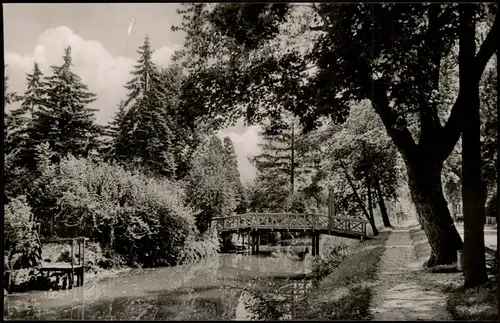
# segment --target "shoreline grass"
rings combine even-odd
[[[490,280],[484,285],[469,289],[464,290],[463,286],[456,288],[446,288],[444,290],[447,295],[447,309],[455,320],[480,321],[494,321],[498,320],[498,280],[494,277],[490,277]]]
[[[430,283],[438,284],[446,296],[446,308],[454,320],[481,321],[498,321],[498,281],[496,276],[489,276],[489,281],[484,285],[469,289],[464,290],[463,286],[464,280],[463,275],[459,274],[455,264],[435,267],[425,270],[432,275]],[[412,239],[417,256],[421,259],[427,259],[430,255],[430,247],[424,232],[420,226],[416,225],[410,229],[410,235]]]
[[[371,286],[374,280],[381,257],[385,249],[384,245],[391,232],[387,231],[382,231],[378,236],[366,241],[353,245],[348,257],[343,260],[332,272],[318,282],[318,286],[314,289],[300,302],[298,302],[294,308],[293,319],[304,320],[365,320],[370,319]]]

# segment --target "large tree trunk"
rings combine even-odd
[[[478,286],[484,283],[488,280],[485,261],[484,230],[485,219],[484,194],[483,183],[481,179],[480,125],[479,112],[479,94],[477,90],[477,102],[472,102],[468,114],[467,120],[462,135],[462,178],[463,184],[462,188],[463,208],[464,234],[464,277],[465,275],[464,287],[467,288]]]
[[[484,234],[485,214],[484,200],[485,192],[481,174],[480,114],[479,82],[473,81],[471,66],[464,63],[475,58],[475,40],[474,7],[461,5],[460,10],[460,42],[459,59],[461,64],[460,75],[460,91],[466,93],[464,101],[466,107],[462,124],[462,191],[464,226],[464,287],[469,288],[483,284],[488,280],[485,262]]]
[[[432,250],[430,258],[427,262],[427,266],[430,267],[437,265],[451,264],[457,261],[457,250],[461,250],[463,246],[462,240],[455,227],[449,211],[442,191],[441,174],[443,163],[435,161],[423,160],[418,163],[406,163],[408,174],[410,192],[418,213],[419,221],[427,237]]]
[[[380,209],[384,227],[392,227],[389,218],[386,205],[382,194],[379,180],[376,177],[375,182],[375,187],[378,198],[378,204]]]

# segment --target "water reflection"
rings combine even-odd
[[[287,318],[287,304],[296,299],[309,287],[304,275],[307,271],[305,261],[299,261],[294,257],[287,255],[276,257],[262,257],[238,254],[226,254],[190,265],[142,270],[134,270],[120,276],[86,284],[73,290],[43,292],[37,291],[21,294],[14,294],[4,298],[4,319],[86,320],[189,320],[282,319]]]

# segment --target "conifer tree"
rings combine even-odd
[[[46,89],[43,80],[43,75],[38,65],[35,61],[32,74],[27,73],[27,89],[22,97],[20,95],[17,100],[22,100],[21,106],[15,109],[11,110],[10,114],[11,122],[16,125],[11,130],[8,142],[10,142],[12,148],[16,147],[18,153],[16,157],[17,162],[22,165],[26,162],[26,158],[29,158],[29,147],[35,147],[31,142],[30,144],[29,130],[32,126],[34,112],[39,110],[39,107],[44,105]]]
[[[120,131],[122,130],[124,121],[125,120],[126,112],[123,99],[118,106],[118,111],[112,116],[112,120],[105,126],[105,135],[103,147],[103,151],[106,159],[111,159],[115,156],[116,150],[116,145],[117,141],[120,136]]]
[[[229,183],[232,184],[234,189],[237,203],[235,213],[244,213],[246,210],[246,205],[244,188],[241,182],[240,173],[238,167],[238,163],[236,154],[234,144],[230,137],[225,137],[223,140],[224,158],[223,162],[227,170]]]
[[[14,103],[21,100],[23,98],[20,96],[16,94],[18,93],[14,92],[9,92],[8,89],[8,83],[9,77],[5,72],[4,81],[4,106]],[[7,65],[4,64],[4,70],[6,69]]]
[[[29,135],[35,146],[47,142],[55,153],[55,160],[70,153],[76,156],[86,156],[90,150],[97,149],[98,138],[102,130],[95,122],[95,110],[87,106],[96,100],[96,94],[90,92],[87,85],[83,84],[80,77],[72,71],[71,47],[67,47],[64,54],[62,66],[51,66],[53,74],[45,78],[46,88],[46,98],[36,111],[33,111],[33,123],[29,130]],[[24,105],[31,107],[34,101],[29,101]]]
[[[23,128],[23,120],[19,116],[19,112],[15,111],[18,109],[12,109],[7,112],[5,108],[9,105],[19,101],[23,98],[15,92],[9,92],[9,88],[8,84],[9,76],[5,73],[4,82],[4,153],[8,154],[18,147],[20,143],[20,133]],[[7,67],[4,65],[4,69]]]
[[[28,122],[32,120],[34,111],[37,111],[38,107],[44,105],[46,90],[45,83],[43,79],[43,74],[41,71],[37,62],[35,61],[32,74],[27,73],[27,89],[24,94],[23,99],[21,106],[20,111],[24,116],[26,121]]]
[[[120,129],[115,140],[115,158],[119,160],[136,163],[145,167],[154,173],[170,177],[175,174],[175,159],[172,151],[173,147],[174,136],[171,130],[173,122],[169,113],[172,103],[165,94],[164,83],[160,75],[159,70],[151,60],[153,52],[148,36],[138,50],[140,57],[131,72],[132,78],[125,86],[129,93],[123,105],[124,115],[120,116]]]
[[[300,129],[297,123],[292,118],[288,118],[288,121],[280,122],[276,120],[272,120],[269,124],[264,125],[261,134],[263,142],[260,146],[262,153],[256,156],[251,159],[260,174],[265,178],[265,174],[282,177],[287,179],[285,182],[291,195],[297,191],[297,179],[304,173],[305,169],[301,167],[300,162],[303,156],[301,156],[302,150],[298,150],[301,146]],[[277,180],[274,177],[273,181]]]

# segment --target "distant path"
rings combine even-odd
[[[386,242],[385,251],[379,264],[376,284],[372,289],[373,294],[371,305],[371,312],[374,320],[452,320],[446,309],[446,297],[438,288],[429,289],[423,280],[428,274],[424,272],[421,261],[416,258],[411,240],[408,231],[408,226],[395,228]]]

